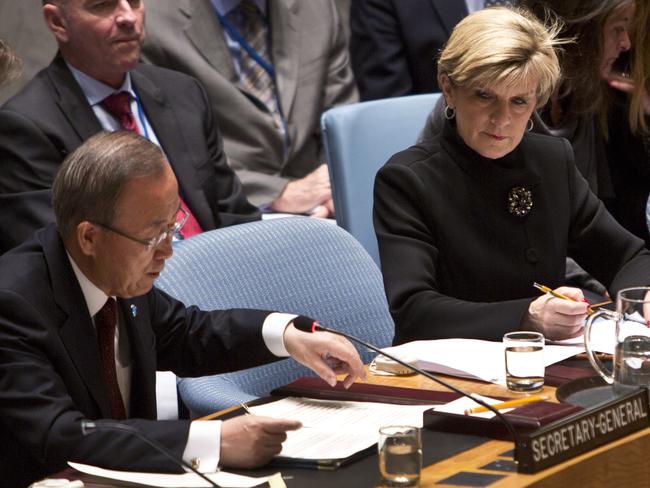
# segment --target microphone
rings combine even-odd
[[[138,429],[132,426],[118,422],[103,420],[98,422],[86,420],[82,420],[81,425],[81,429],[83,436],[88,435],[98,431],[119,431],[131,434],[143,441],[168,458],[178,466],[184,467],[190,470],[208,482],[212,487],[221,488],[221,487],[181,458],[179,458],[165,447],[159,443],[147,437]]]
[[[497,409],[483,400],[475,397],[471,394],[432,374],[414,366],[390,354],[383,351],[379,348],[349,334],[320,325],[317,321],[305,316],[299,315],[293,321],[294,326],[299,330],[304,332],[311,333],[319,331],[324,331],[344,337],[365,347],[373,351],[383,355],[429,379],[463,396],[471,399],[495,414],[505,426],[513,439],[515,446],[513,459],[517,462],[519,457],[518,454],[522,446],[521,440],[512,423]]]

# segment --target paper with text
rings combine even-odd
[[[387,425],[409,425],[423,427],[423,412],[433,405],[399,405],[379,403],[323,400],[300,398],[285,398],[277,401],[249,408],[253,414],[271,417],[298,420],[303,424],[303,428],[289,432],[279,456],[298,459],[318,460],[333,459],[344,459],[377,443],[379,427]]]

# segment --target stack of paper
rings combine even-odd
[[[504,347],[501,342],[495,342],[471,339],[441,339],[439,340],[416,341],[384,349],[385,351],[402,359],[411,359],[416,361],[418,367],[425,370],[448,375],[485,381],[505,385],[505,358]],[[545,366],[549,366],[555,363],[571,357],[584,351],[584,345],[546,345],[544,349],[544,356]]]

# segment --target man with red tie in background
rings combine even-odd
[[[52,182],[63,159],[85,140],[101,130],[129,130],[139,133],[162,148],[178,180],[181,206],[190,215],[183,238],[201,231],[258,219],[260,213],[242,194],[240,181],[228,165],[222,149],[221,137],[205,92],[196,80],[176,72],[139,64],[140,47],[144,39],[144,7],[141,0],[111,0],[99,2],[82,0],[49,0],[42,3],[45,22],[56,38],[59,48],[56,58],[0,110],[0,159],[2,166],[0,173],[0,253],[30,237],[34,230],[54,220],[50,199]]]

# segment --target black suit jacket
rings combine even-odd
[[[101,380],[99,356],[94,328],[82,293],[55,227],[49,226],[37,232],[35,238],[0,257],[0,419],[0,478],[2,487],[26,486],[29,482],[62,469],[69,460],[123,469],[168,471],[178,469],[140,441],[122,432],[94,433],[85,437],[80,432],[81,419],[109,418],[110,410],[106,392]],[[185,446],[189,427],[189,421],[156,421],[155,370],[171,370],[181,376],[212,374],[254,366],[276,359],[265,347],[260,328],[269,312],[246,310],[203,312],[194,307],[187,307],[155,288],[143,296],[118,302],[130,343],[132,366],[130,417],[126,422],[139,428],[149,437],[158,441],[180,456]]]
[[[536,281],[555,288],[564,284],[566,256],[572,257],[587,271],[608,287],[611,297],[621,288],[650,284],[650,252],[645,249],[642,241],[624,230],[606,210],[575,167],[571,145],[564,139],[526,132],[518,147],[503,158],[495,160],[484,158],[464,144],[450,123],[446,122],[441,133],[394,156],[377,174],[374,193],[374,220],[386,292],[396,327],[395,344],[416,340],[460,337],[500,340],[505,332],[518,329],[531,301],[540,294],[531,285]],[[523,186],[531,191],[533,205],[528,215],[519,218],[508,211],[508,197],[512,188]]]
[[[54,221],[50,200],[53,180],[63,159],[89,137],[102,130],[101,126],[81,89],[62,58],[58,55],[49,66],[37,74],[23,90],[4,105],[0,114],[0,252],[4,252],[30,237],[36,229]],[[139,97],[147,117],[178,179],[181,195],[204,230],[260,219],[259,212],[243,195],[239,180],[227,163],[219,131],[206,95],[198,81],[180,73],[152,66],[139,65],[131,72],[133,87]]]
[[[350,22],[351,26],[350,50],[353,69],[362,100],[367,100],[421,93],[439,91],[437,80],[437,64],[434,59],[443,47],[455,25],[468,13],[464,0],[353,0],[351,4]]]

